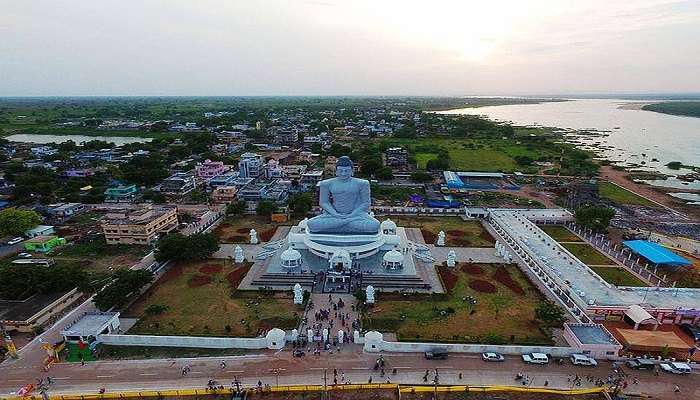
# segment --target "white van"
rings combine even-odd
[[[546,364],[550,361],[549,360],[547,355],[543,353],[531,353],[527,354],[523,354],[522,356],[522,360],[526,363],[533,364]]]
[[[594,367],[598,365],[596,360],[588,356],[581,354],[572,354],[570,357],[570,361],[571,361],[573,365],[588,366],[592,366]]]
[[[667,363],[661,363],[659,366],[663,371],[675,374],[691,374],[691,369],[689,365],[685,363],[675,362],[669,362]]]

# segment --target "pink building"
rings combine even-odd
[[[217,176],[222,174],[227,171],[228,171],[229,167],[224,165],[224,163],[220,161],[212,161],[208,159],[201,164],[199,164],[195,167],[196,171],[197,177],[203,179],[210,179]]]

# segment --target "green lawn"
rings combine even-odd
[[[613,265],[615,262],[599,252],[587,243],[563,243],[562,246],[564,247],[582,262],[588,265]]]
[[[446,234],[446,246],[471,247],[493,247],[495,243],[494,239],[485,229],[479,221],[465,221],[457,217],[422,217],[392,216],[390,217],[399,227],[414,228],[420,228],[423,232],[426,243],[434,244],[438,234],[442,229]]]
[[[48,254],[58,262],[78,263],[88,268],[98,270],[106,270],[110,268],[131,267],[152,250],[149,246],[127,245],[110,245],[106,243],[104,239],[96,239],[89,242],[83,243],[70,243],[55,250]]]
[[[515,265],[506,266],[511,277],[525,291],[524,295],[514,293],[511,289],[496,281],[492,276],[498,266],[494,264],[478,264],[483,270],[483,274],[471,275],[461,270],[459,266],[451,271],[454,288],[446,295],[422,295],[418,294],[402,296],[398,294],[379,293],[376,305],[363,315],[363,328],[395,333],[400,341],[447,341],[487,343],[505,343],[510,342],[519,343],[550,343],[550,339],[538,329],[538,324],[534,319],[536,305],[544,298]],[[478,292],[468,286],[472,279],[485,280],[497,288],[495,293]],[[464,300],[467,295],[476,299],[476,305]],[[441,274],[444,283],[446,274]]]
[[[565,227],[560,225],[540,225],[539,228],[541,229],[551,237],[555,240],[559,242],[582,242],[583,240],[577,235]]]
[[[416,160],[418,169],[425,169],[428,161],[435,159],[439,156],[438,155],[434,153],[415,153],[414,156]]]
[[[607,267],[605,266],[591,267],[591,269],[609,283],[618,286],[647,287],[645,283],[622,267],[614,266]]]
[[[255,337],[259,331],[277,327],[283,329],[294,329],[297,325],[304,308],[293,304],[293,297],[291,293],[281,292],[271,295],[257,292],[240,292],[231,287],[229,280],[229,274],[246,267],[233,265],[229,262],[217,260],[174,265],[155,285],[124,313],[125,316],[140,318],[137,324],[127,332],[131,334]],[[164,306],[168,308],[162,313],[148,312],[150,306]],[[193,279],[210,277],[212,282],[195,284]],[[210,268],[209,272],[201,271],[201,267]],[[238,272],[240,276],[244,276],[246,269]],[[220,273],[210,271],[221,267]]]
[[[658,205],[628,190],[610,182],[604,181],[598,181],[598,188],[599,196],[619,204],[626,204],[653,207],[657,207]]]

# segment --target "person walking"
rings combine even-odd
[[[226,363],[223,359],[220,364],[220,367],[222,370],[226,368]]]

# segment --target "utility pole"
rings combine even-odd
[[[324,373],[323,380],[324,378],[323,393],[323,399],[326,399],[327,397],[327,369],[324,369]]]

